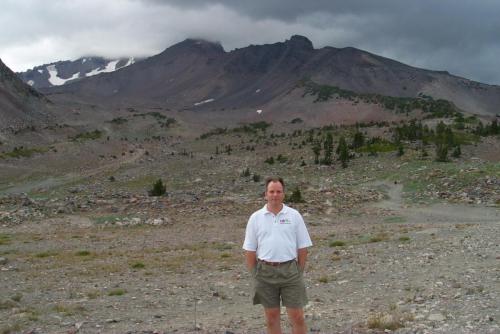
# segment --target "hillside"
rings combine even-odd
[[[8,128],[14,130],[28,126],[42,123],[48,121],[49,115],[47,108],[49,101],[41,94],[24,83],[0,60],[0,130]]]

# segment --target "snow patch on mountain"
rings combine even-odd
[[[116,70],[116,67],[117,63],[121,60],[113,60],[115,61],[110,61],[106,66],[105,68],[101,69],[95,69],[85,74],[87,77],[95,75],[102,73],[112,72]]]
[[[211,102],[215,101],[214,100],[213,98],[209,99],[199,102],[195,103],[194,102],[194,106],[196,106]]]
[[[65,79],[58,77],[58,72],[55,65],[50,65],[46,67],[46,68],[49,73],[49,78],[48,80],[52,85],[57,86],[65,84],[68,81],[73,80],[79,78],[79,73],[75,73],[71,78]]]
[[[134,57],[130,57],[127,63],[128,64],[126,64],[122,67],[126,67],[134,63],[135,63],[135,59]]]

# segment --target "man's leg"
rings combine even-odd
[[[277,308],[264,308],[265,312],[267,329],[267,334],[282,334],[280,324],[280,309],[279,307]]]
[[[292,308],[286,307],[287,311],[288,317],[292,325],[292,334],[306,334],[306,327],[304,317],[304,313],[302,308]]]

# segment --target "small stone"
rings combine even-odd
[[[433,321],[444,321],[445,319],[445,318],[442,314],[438,313],[433,313],[428,316],[428,320]]]
[[[0,265],[4,265],[8,263],[8,259],[4,257],[0,257]]]

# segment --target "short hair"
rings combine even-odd
[[[280,182],[283,188],[284,191],[285,187],[285,184],[283,178],[276,176],[266,177],[265,188],[265,192],[267,192],[268,184],[272,182]]]

